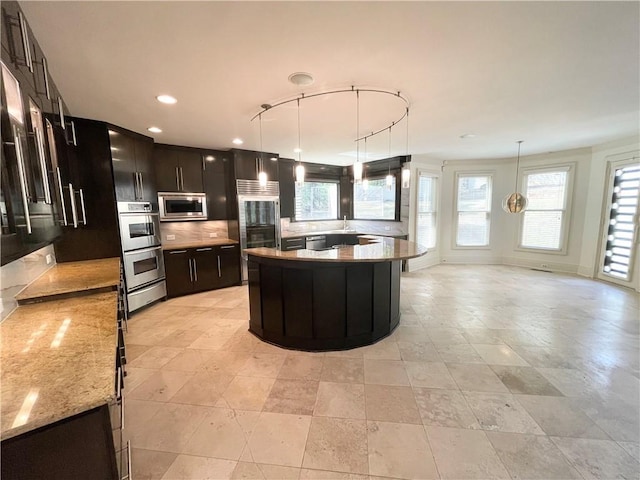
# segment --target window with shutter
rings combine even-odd
[[[436,210],[436,196],[437,178],[426,173],[420,172],[417,183],[418,190],[417,193],[417,206],[416,231],[416,242],[428,248],[433,248],[436,244],[437,233]]]
[[[484,247],[489,246],[490,221],[492,186],[491,175],[474,175],[460,174],[457,179],[456,209],[457,213],[456,246],[463,247]]]
[[[296,184],[295,189],[295,217],[296,221],[318,220],[336,220],[338,217],[338,184],[334,182],[306,181],[302,184]]]

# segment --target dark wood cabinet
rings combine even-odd
[[[287,218],[294,219],[295,215],[295,165],[293,160],[280,158],[278,162],[280,191],[280,214],[281,218]]]
[[[282,241],[282,250],[285,251],[298,250],[306,248],[306,236],[301,236],[297,237],[283,238]]]
[[[273,153],[250,151],[246,150],[232,149],[235,166],[235,179],[258,180],[258,174],[260,161],[265,172],[266,172],[268,181],[279,181],[278,166],[278,155]]]
[[[204,160],[203,165],[203,177],[204,191],[207,196],[207,202],[208,220],[228,220],[228,199],[229,195],[227,185],[227,179],[234,174],[231,171],[231,156],[229,152],[211,151],[204,151],[203,156]]]
[[[117,201],[147,201],[157,205],[157,192],[155,174],[152,157],[153,151],[153,139],[109,124],[108,132],[112,148],[113,171],[116,195]]]
[[[240,268],[239,245],[235,244],[207,246],[185,249],[164,251],[165,269],[168,296],[173,297],[240,284]]]
[[[198,150],[166,145],[154,145],[153,157],[155,168],[157,185],[158,191],[179,192],[189,192],[198,193],[203,191],[203,167],[204,160],[202,155]]]

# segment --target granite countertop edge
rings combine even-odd
[[[181,242],[176,242],[170,241],[162,244],[162,250],[164,251],[185,249],[194,248],[213,247],[223,245],[240,244],[237,240],[226,238],[219,238],[215,239],[208,239],[199,241]]]

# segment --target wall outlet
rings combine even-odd
[[[45,258],[46,260],[46,264],[48,265],[52,263],[53,261],[52,255],[51,254],[47,254]]]
[[[542,268],[548,268],[549,266],[548,264],[544,264],[544,263],[540,265]]]
[[[209,238],[214,238],[218,237],[218,234],[215,232],[210,232],[209,234]]]
[[[385,226],[384,229],[386,231],[390,231],[391,229],[391,227],[389,226]]]
[[[175,240],[176,236],[172,234],[168,234],[167,236],[166,234],[166,240],[171,241],[171,240]]]

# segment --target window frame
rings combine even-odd
[[[419,193],[420,178],[423,176],[431,178],[434,183],[433,194],[433,210],[429,212],[432,213],[434,217],[435,233],[434,237],[435,241],[433,246],[424,245],[429,249],[437,249],[439,244],[439,235],[440,231],[439,226],[439,201],[440,175],[430,171],[418,169],[414,172],[416,173],[415,203],[414,238],[416,243],[419,243],[418,234],[418,226],[419,216],[421,212],[419,208]]]
[[[455,173],[454,195],[453,224],[455,227],[452,237],[452,249],[469,250],[491,250],[491,238],[492,216],[493,205],[494,181],[495,172],[483,170],[481,171],[459,171]],[[458,245],[459,215],[458,202],[458,198],[460,179],[466,177],[482,177],[483,175],[489,179],[489,185],[491,190],[488,201],[489,209],[487,213],[488,226],[487,237],[487,245],[482,245],[471,246],[465,245]]]
[[[572,162],[559,164],[534,166],[522,168],[518,180],[519,190],[527,197],[526,185],[525,178],[531,174],[535,174],[557,172],[567,172],[567,179],[565,187],[565,193],[563,215],[560,234],[560,248],[531,247],[522,245],[522,237],[524,229],[524,221],[525,217],[524,212],[518,222],[516,251],[563,255],[567,255],[568,247],[568,234],[570,229],[571,221],[572,202],[576,163]],[[529,211],[528,206],[525,212]]]
[[[401,188],[402,186],[400,177],[401,173],[397,170],[392,169],[391,172],[395,179],[395,188],[394,211],[394,218],[360,218],[355,216],[355,182],[354,182],[351,195],[351,219],[361,221],[379,221],[396,222],[400,221],[401,203]],[[374,180],[384,180],[388,173],[383,173],[378,173],[366,176],[369,181]]]
[[[340,181],[332,178],[310,177],[312,178],[305,178],[305,183],[328,183],[337,185],[337,193],[336,202],[337,210],[335,218],[311,219],[307,220],[297,218],[296,214],[297,194],[296,196],[295,184],[294,187],[294,196],[293,200],[294,208],[294,216],[292,222],[315,222],[339,220],[340,218],[340,202],[341,198],[340,185]]]

